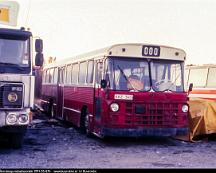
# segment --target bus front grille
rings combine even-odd
[[[125,119],[125,123],[131,125],[136,125],[155,126],[167,126],[175,124],[179,123],[178,122],[180,117],[178,116],[179,114],[179,108],[178,110],[179,104],[172,103],[174,104],[162,103],[157,103],[151,104],[153,103],[140,104],[126,103],[126,111],[125,109],[126,114]]]

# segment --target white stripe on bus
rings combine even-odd
[[[189,94],[189,97],[194,97],[207,98],[215,98],[216,100],[216,94]]]
[[[77,113],[81,113],[81,111],[70,108],[66,107],[63,107],[63,108]]]

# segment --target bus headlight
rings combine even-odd
[[[16,102],[18,98],[18,95],[16,93],[12,92],[8,94],[8,101],[14,103],[12,102]]]
[[[110,105],[110,109],[114,112],[117,112],[119,109],[119,105],[117,103],[113,103]]]
[[[8,114],[6,120],[7,124],[14,124],[18,121],[17,120],[16,114]]]
[[[186,113],[187,111],[188,113],[188,105],[183,105],[182,108],[182,112]]]
[[[19,123],[24,124],[28,123],[28,115],[26,114],[23,114],[19,115],[18,119]]]

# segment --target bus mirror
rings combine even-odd
[[[36,66],[40,66],[40,68],[43,64],[44,60],[43,54],[41,53],[36,53],[35,60],[35,64]]]
[[[41,39],[36,39],[35,42],[35,51],[38,53],[42,53],[43,51],[43,40]]]
[[[101,82],[101,88],[106,88],[107,86],[107,81],[104,79],[102,79]]]
[[[193,87],[193,83],[190,83],[188,93],[192,91]]]

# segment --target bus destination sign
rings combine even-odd
[[[144,56],[159,57],[160,55],[160,47],[158,46],[144,45],[142,49],[142,55]]]

